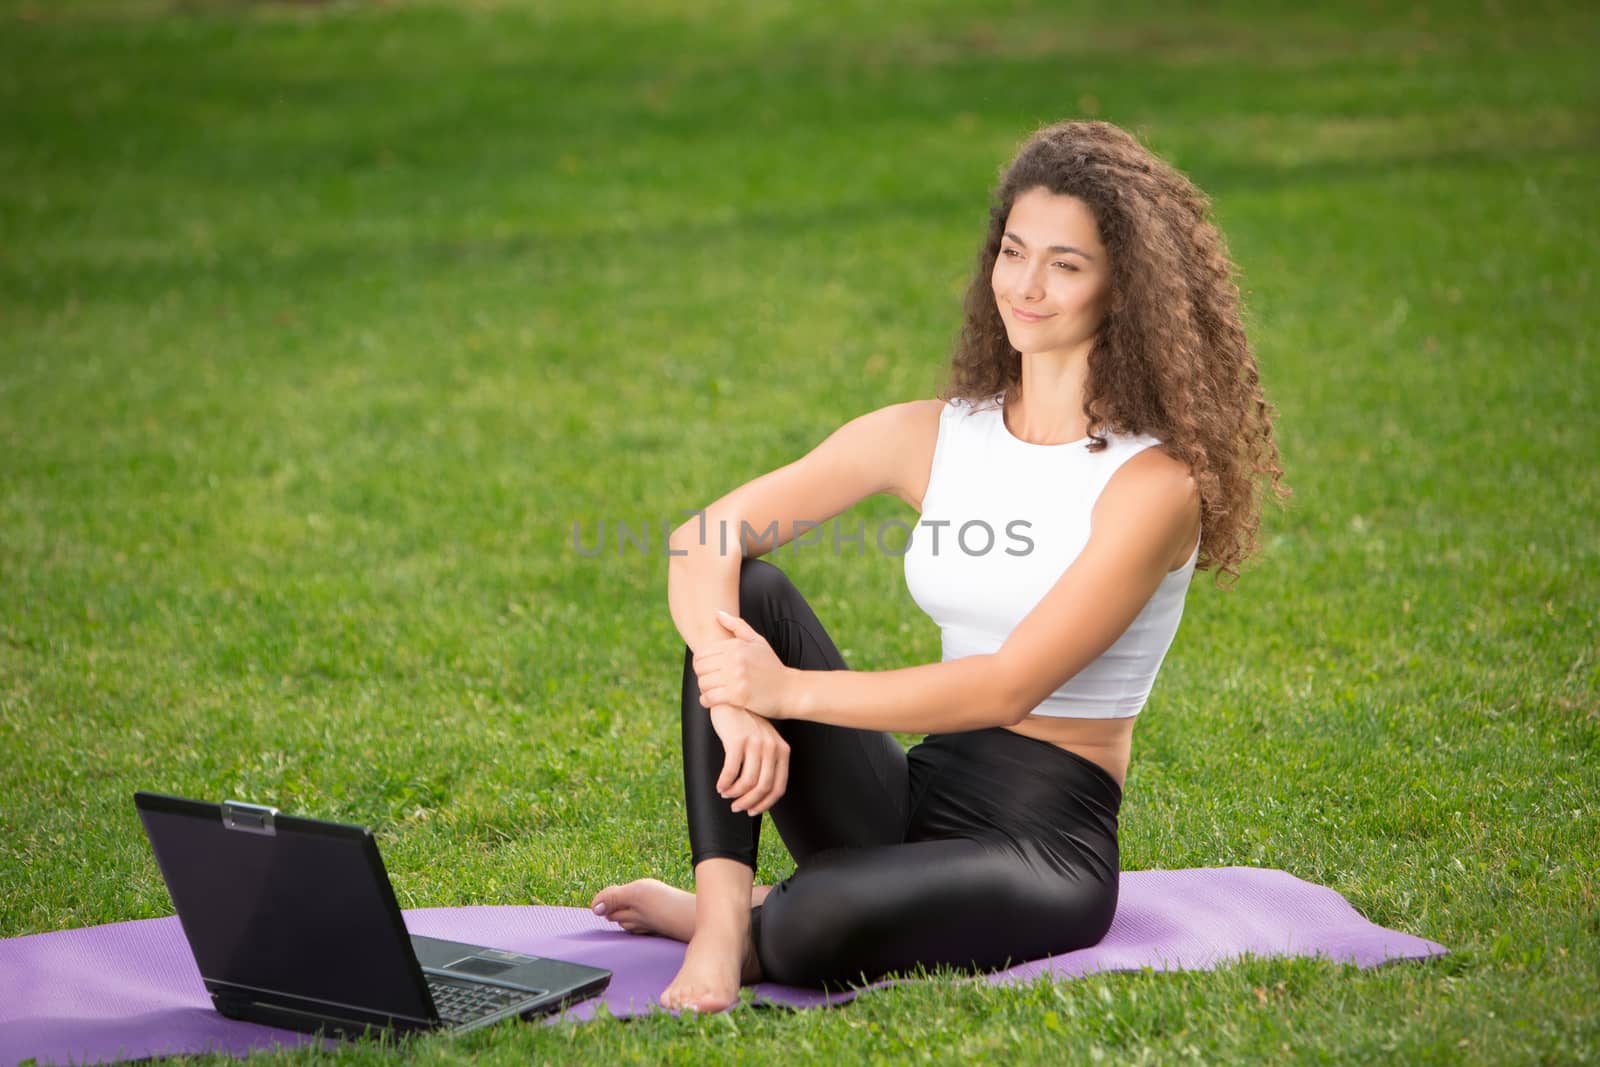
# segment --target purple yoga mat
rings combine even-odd
[[[0,940],[0,1067],[35,1057],[40,1064],[84,1063],[206,1051],[243,1055],[251,1049],[319,1040],[291,1032],[226,1019],[212,1011],[177,919],[164,917]],[[1321,956],[1366,967],[1393,960],[1427,958],[1448,951],[1436,942],[1376,926],[1357,913],[1339,893],[1274,869],[1224,867],[1163,871],[1123,871],[1116,921],[1100,944],[981,977],[993,983],[1024,981],[1046,973],[1067,979],[1098,971],[1208,969],[1244,954],[1263,956]],[[665,939],[629,935],[584,909],[528,906],[411,909],[404,914],[411,932],[597,965],[615,972],[607,992],[566,1012],[566,1019],[588,1019],[603,1002],[616,1017],[648,1012],[682,960],[683,946]],[[758,1001],[798,1008],[842,1003],[853,997],[764,983],[754,988]]]

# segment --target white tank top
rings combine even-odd
[[[937,442],[922,512],[904,554],[905,579],[912,598],[941,628],[943,660],[996,652],[1018,622],[1041,600],[1088,543],[1091,512],[1102,490],[1124,462],[1160,441],[1153,437],[1106,434],[1107,447],[1098,453],[1089,451],[1089,438],[1061,445],[1039,445],[1016,439],[1005,425],[1000,395],[977,404],[962,400],[947,402],[941,414]],[[1031,714],[1056,717],[1117,718],[1134,716],[1142,709],[1181,619],[1184,600],[1198,557],[1198,541],[1186,564],[1168,573],[1134,621],[1107,651],[1035,707]]]

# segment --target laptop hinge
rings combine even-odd
[[[221,803],[222,821],[225,827],[231,830],[275,836],[275,818],[278,813],[278,808],[256,805],[231,800]]]

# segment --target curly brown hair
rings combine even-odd
[[[1210,201],[1193,183],[1119,127],[1100,121],[1066,121],[1043,127],[1030,136],[1001,174],[978,267],[965,298],[965,316],[941,399],[982,402],[1002,393],[1015,398],[1021,386],[1021,356],[1010,344],[990,280],[1015,198],[1035,187],[1080,199],[1093,213],[1111,264],[1111,292],[1107,312],[1089,356],[1085,409],[1092,451],[1105,448],[1105,431],[1150,434],[1162,440],[1165,451],[1189,465],[1202,500],[1202,535],[1197,567],[1236,579],[1240,563],[1257,550],[1263,478],[1279,501],[1289,496],[1272,431],[1273,408],[1266,401],[1241,320],[1239,291],[1223,239],[1210,220]]]

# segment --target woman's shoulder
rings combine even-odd
[[[1108,500],[1139,501],[1143,507],[1153,507],[1168,514],[1190,516],[1197,523],[1201,506],[1198,484],[1187,464],[1162,447],[1159,439],[1146,435],[1124,435],[1119,441],[1126,450],[1113,461],[1111,474],[1100,497],[1101,501]]]
[[[931,449],[946,406],[940,399],[919,399],[893,403],[867,412],[848,421],[838,432],[850,436],[855,444],[865,447],[881,448],[892,452],[924,440]]]
[[[850,421],[838,433],[849,457],[867,456],[889,466],[884,475],[892,493],[920,511],[946,405],[942,400],[933,398],[899,402],[875,409]]]
[[[891,403],[850,420],[847,426],[861,431],[893,447],[901,448],[922,446],[931,455],[942,425],[947,421],[991,410],[999,410],[994,400],[976,400],[961,397],[947,398],[936,397]]]
[[[936,422],[947,413],[949,407],[946,402],[937,398],[927,398],[893,403],[877,409],[870,413],[875,419],[892,423],[925,425]]]
[[[1097,453],[1099,460],[1109,471],[1107,489],[1117,487],[1123,492],[1153,493],[1165,497],[1191,497],[1195,492],[1196,483],[1188,463],[1174,455],[1161,437],[1151,433],[1123,428],[1107,428],[1102,435],[1107,447]]]

